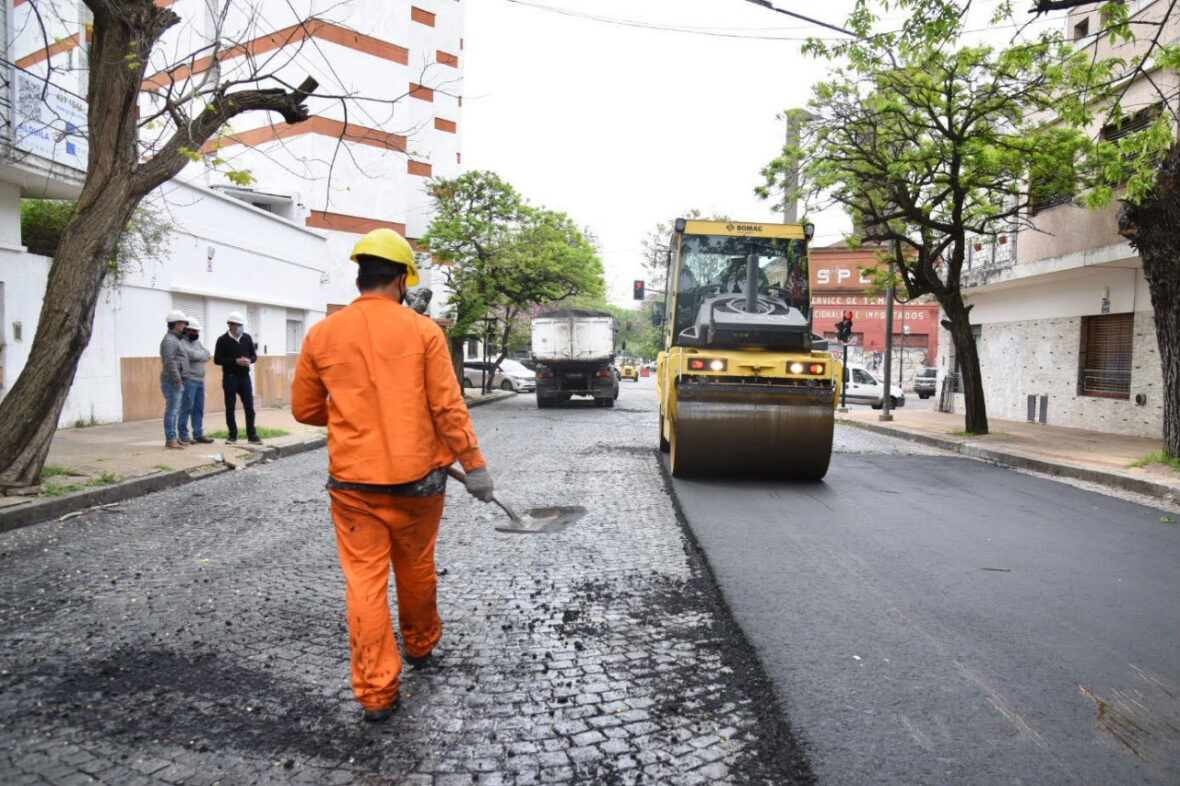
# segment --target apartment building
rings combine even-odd
[[[1151,437],[1162,434],[1161,368],[1151,303],[1139,256],[1117,230],[1117,205],[1097,212],[1073,205],[1065,195],[1035,203],[1030,218],[1035,228],[992,239],[977,238],[971,246],[964,276],[964,294],[974,307],[971,316],[978,340],[983,381],[990,416],[1006,420],[1034,419],[1057,425]],[[1096,52],[1098,58],[1113,54],[1124,58],[1149,46],[1144,39],[1113,48],[1108,36],[1103,36],[1097,3],[1071,10],[1066,25],[1076,45]],[[1115,138],[1148,123],[1162,107],[1156,90],[1145,78],[1128,85],[1123,104],[1126,120],[1117,126],[1095,127],[1091,132]],[[1161,22],[1170,3],[1147,0],[1130,0],[1131,12],[1136,23]],[[1152,73],[1152,81],[1174,96],[1177,82],[1175,73]],[[954,369],[953,344],[945,333],[943,367]],[[1174,41],[1180,31],[1180,20],[1171,19],[1160,40]],[[1155,30],[1148,24],[1136,24],[1135,30]]]
[[[241,116],[202,152],[208,154],[148,199],[148,205],[170,225],[165,253],[114,281],[100,297],[93,332],[59,424],[158,418],[157,351],[164,313],[176,307],[202,319],[209,343],[223,330],[225,313],[240,310],[264,355],[256,369],[256,393],[261,405],[284,403],[304,333],[314,322],[356,297],[350,250],[361,234],[379,226],[393,227],[416,243],[430,222],[430,200],[424,186],[432,175],[454,176],[459,169],[463,5],[455,0],[365,0],[298,3],[300,16],[286,0],[159,0],[182,18],[153,54],[140,111],[143,118],[159,104],[153,91],[190,91],[205,81],[264,76],[259,87],[294,86],[310,75],[321,85],[309,103],[313,117],[293,127],[262,113]],[[26,363],[39,316],[50,258],[28,252],[21,239],[21,198],[76,198],[85,175],[89,14],[81,0],[6,0],[2,17],[5,52],[0,107],[6,121],[0,150],[0,398]],[[446,290],[423,252],[423,283],[436,289],[432,315],[444,314]],[[215,395],[206,403],[209,411],[221,409]],[[250,173],[251,183],[226,173]],[[153,129],[143,131],[149,153]]]

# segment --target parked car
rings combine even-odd
[[[532,392],[536,386],[536,379],[535,374],[517,361],[510,359],[505,359],[495,373],[491,383],[493,389],[509,390],[517,392]],[[479,388],[484,380],[484,371],[485,367],[489,369],[495,364],[490,363],[485,365],[483,361],[466,361],[464,365],[463,387],[468,388]]]
[[[938,367],[933,366],[919,368],[914,380],[914,392],[922,399],[928,398],[936,394],[937,390]]]
[[[508,390],[511,384],[511,389],[517,392],[533,392],[536,387],[536,379],[535,372],[523,363],[514,359],[508,358],[501,362],[499,369],[502,378],[499,388]]]
[[[868,404],[875,409],[883,408],[884,390],[884,383],[871,374],[864,366],[850,362],[845,368],[845,383],[844,400],[848,403]],[[904,394],[893,387],[890,396],[890,407],[896,407],[904,406],[905,401]]]

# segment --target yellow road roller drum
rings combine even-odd
[[[835,409],[842,370],[823,340],[811,332],[807,244],[811,226],[677,220],[670,248],[667,294],[657,317],[664,327],[665,348],[657,360],[657,381],[660,403],[660,448],[670,453],[671,472],[677,476],[720,476],[819,479],[826,474],[831,456]]]

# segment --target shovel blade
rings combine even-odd
[[[535,508],[526,512],[517,520],[506,522],[495,526],[496,530],[506,532],[531,533],[544,533],[561,531],[587,514],[587,508],[580,506],[565,506],[563,507],[553,507]]]

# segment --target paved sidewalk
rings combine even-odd
[[[879,411],[865,408],[853,408],[837,417],[848,424],[950,450],[966,455],[1021,469],[1089,482],[1111,489],[1145,495],[1171,506],[1180,505],[1180,473],[1159,463],[1133,468],[1130,464],[1162,450],[1162,441],[1086,430],[988,418],[991,432],[983,436],[962,436],[963,414],[903,408],[892,411],[894,420],[882,423]]]
[[[45,466],[49,473],[60,473],[44,478],[44,492],[28,496],[0,496],[0,532],[91,507],[119,501],[284,456],[324,446],[326,429],[297,423],[288,407],[257,409],[256,424],[259,428],[286,431],[286,435],[263,439],[263,445],[247,444],[242,431],[239,442],[230,446],[222,436],[210,444],[195,444],[182,450],[164,448],[162,420],[137,421],[57,430]],[[468,394],[468,406],[475,406],[515,395],[501,390],[486,395]],[[208,435],[226,430],[223,413],[210,413],[205,423]],[[239,428],[244,423],[238,412]]]

